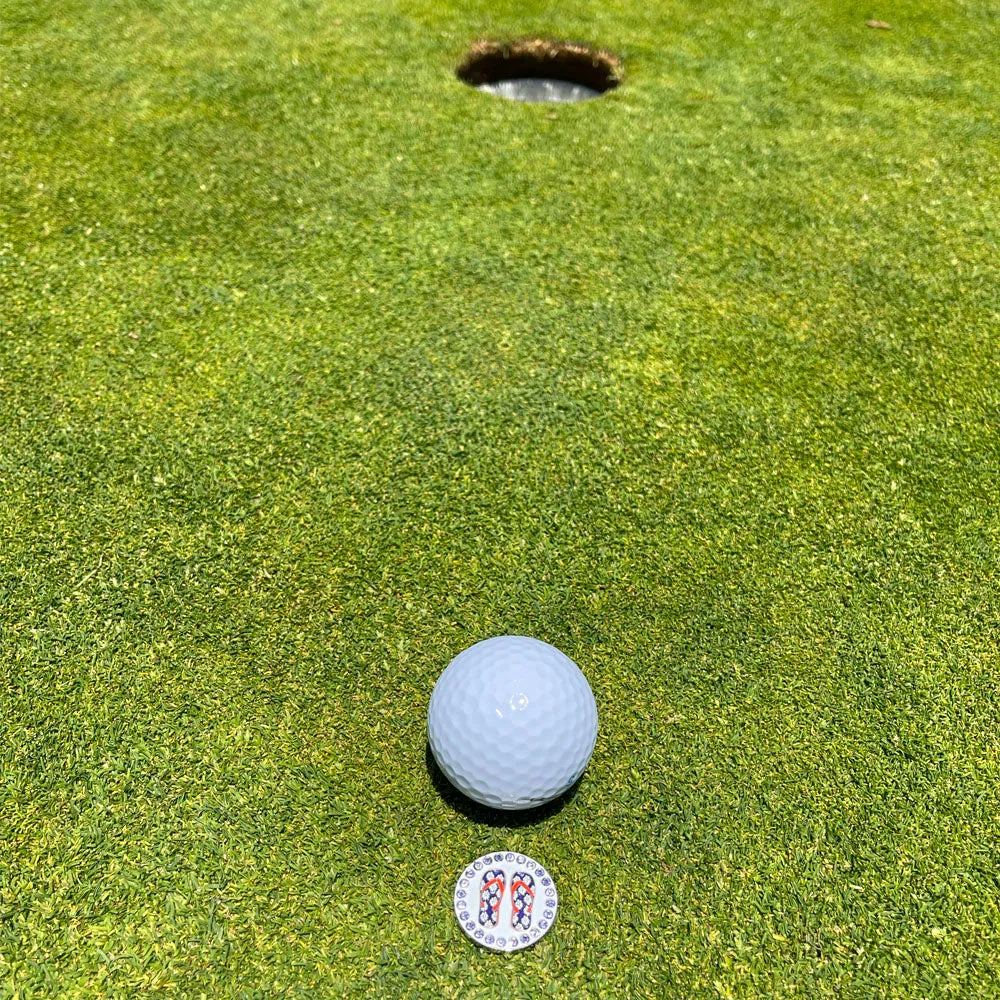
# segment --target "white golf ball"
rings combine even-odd
[[[548,643],[522,636],[502,636],[480,641],[451,660],[434,687],[428,713],[428,737],[434,757],[448,780],[465,795],[484,806],[507,810],[529,809],[549,802],[568,790],[580,778],[593,752],[597,734],[597,710],[594,696],[584,675],[572,660]]]

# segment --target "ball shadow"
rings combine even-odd
[[[473,822],[498,827],[521,828],[538,824],[552,817],[574,798],[582,781],[582,776],[565,792],[554,800],[538,807],[521,810],[502,810],[484,806],[470,799],[453,786],[441,770],[435,759],[428,741],[425,746],[425,764],[431,783],[445,803]]]

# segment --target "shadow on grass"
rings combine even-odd
[[[486,807],[475,802],[457,790],[438,767],[429,743],[425,744],[425,765],[432,784],[445,803],[471,821],[492,826],[516,829],[535,825],[548,819],[557,813],[574,798],[582,781],[582,777],[560,796],[550,802],[538,807],[522,810],[502,810]]]

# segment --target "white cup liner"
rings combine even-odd
[[[477,89],[492,95],[526,103],[554,103],[577,102],[601,96],[601,92],[584,85],[557,79],[527,77],[510,79],[477,85]]]

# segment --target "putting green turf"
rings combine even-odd
[[[1000,512],[1000,74],[1000,20],[991,2],[681,3],[406,2],[10,0],[4,12],[0,371],[0,997],[994,997],[1000,995]],[[434,679],[452,655],[478,639],[505,632],[537,635],[572,655],[592,682],[602,718],[597,750],[576,796],[538,823],[495,827],[440,795],[425,767],[425,710]],[[626,85],[600,100],[559,107],[502,102],[459,84],[451,73],[473,39],[533,34],[601,44],[624,58]],[[532,854],[556,873],[562,904],[557,928],[534,950],[509,959],[475,950],[448,912],[454,878],[469,858],[508,845]]]

